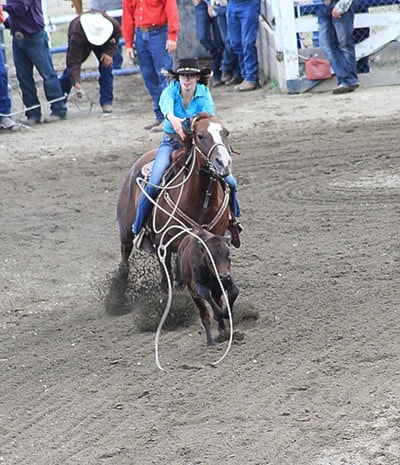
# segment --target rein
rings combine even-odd
[[[195,143],[193,140],[193,147],[201,156],[206,162],[208,168],[210,172],[215,172],[215,170],[210,160],[212,154],[217,147],[224,147],[230,154],[230,150],[226,147],[226,145],[222,143],[214,143],[209,150],[207,154],[204,154]]]
[[[224,192],[224,198],[217,213],[209,224],[199,224],[186,214],[170,196],[168,190],[164,190],[163,194],[166,202],[173,211],[182,219],[193,228],[204,228],[210,231],[217,225],[228,207],[229,201],[230,191],[227,185]],[[206,156],[193,141],[193,144],[188,161],[195,156],[195,152],[196,150],[207,163],[207,168],[210,173],[210,181],[206,193],[202,209],[203,212],[208,207],[209,203],[217,176],[216,176],[214,168],[210,162],[211,153],[219,146],[227,147],[223,144],[219,143],[213,143]],[[193,172],[192,172],[186,180],[189,180],[190,176]]]

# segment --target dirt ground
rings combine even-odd
[[[258,318],[235,318],[234,329],[244,337],[234,342],[223,361],[213,365],[227,350],[227,341],[207,350],[198,316],[189,326],[161,332],[159,351],[165,371],[160,371],[155,364],[155,331],[145,332],[137,325],[137,316],[155,311],[145,300],[120,315],[110,314],[104,304],[120,255],[115,209],[122,181],[134,160],[144,151],[157,146],[161,136],[141,129],[152,118],[150,101],[139,76],[117,77],[113,115],[102,115],[97,102],[97,82],[86,80],[85,89],[95,105],[90,115],[70,101],[67,121],[19,132],[0,134],[0,274],[1,278],[0,351],[0,463],[8,465],[219,465],[395,465],[400,455],[399,236],[399,206],[400,184],[399,157],[400,93],[396,87],[365,89],[341,97],[329,94],[271,95],[264,89],[238,95],[230,88],[213,90],[220,118],[232,132],[232,144],[241,155],[234,155],[234,172],[238,180],[244,227],[242,248],[233,250],[233,271],[241,292],[236,306],[237,315],[258,314]]]

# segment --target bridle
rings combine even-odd
[[[206,167],[203,168],[210,176],[208,187],[206,191],[202,208],[202,213],[208,208],[215,184],[220,177],[217,173],[211,160],[212,153],[214,152],[217,147],[221,146],[230,152],[225,144],[221,143],[214,143],[207,152],[206,155],[199,147],[195,140],[194,133],[195,135],[194,126],[198,118],[196,117],[191,121],[192,146],[188,157],[185,164],[187,168],[191,167],[189,170],[190,174],[193,169],[196,162],[196,151],[206,163]],[[194,228],[202,227],[206,229],[211,230],[217,225],[228,207],[230,190],[228,186],[226,186],[223,200],[218,211],[215,216],[209,224],[198,223],[191,219],[186,213],[182,211],[178,205],[172,199],[169,194],[168,190],[165,190],[163,195],[165,200],[171,209],[189,225]],[[191,173],[189,177],[185,180],[189,180]]]
[[[194,155],[192,151],[197,151],[202,158],[203,158],[206,163],[208,171],[211,173],[212,177],[220,177],[216,173],[216,169],[211,161],[211,157],[214,151],[219,147],[223,147],[229,154],[231,157],[231,147],[227,147],[227,145],[222,142],[216,143],[215,141],[206,154],[200,148],[196,142],[195,137],[195,130],[194,126],[199,119],[197,116],[192,119],[190,128],[192,136],[192,146],[191,155]]]

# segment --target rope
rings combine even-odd
[[[27,111],[42,107],[43,105],[48,104],[56,103],[57,102],[63,100],[67,97],[67,94],[62,95],[64,96],[45,102],[47,103],[33,105],[33,106],[8,114],[4,114],[0,113],[0,117],[8,117],[15,116],[15,115],[23,113]]]
[[[163,266],[167,278],[168,286],[168,297],[166,306],[156,332],[155,343],[155,352],[156,364],[159,369],[163,371],[167,371],[162,366],[159,359],[159,341],[162,328],[165,322],[170,310],[172,302],[172,297],[173,293],[171,280],[165,261],[167,254],[167,250],[171,243],[183,234],[190,234],[202,243],[208,254],[213,267],[215,276],[221,289],[227,307],[229,320],[230,335],[227,347],[224,353],[217,361],[211,364],[215,366],[223,360],[227,355],[233,343],[233,319],[228,297],[225,289],[219,277],[218,270],[210,250],[207,245],[198,235],[194,233],[189,228],[173,225],[164,231],[161,238],[160,244],[157,249],[157,253],[160,261]],[[182,230],[176,234],[165,244],[162,243],[167,232],[175,228]]]
[[[93,107],[93,104],[86,92],[81,90],[82,91],[75,91],[72,95],[72,99],[76,107],[80,112],[89,114],[87,115],[89,116],[90,115]],[[70,94],[69,99],[70,100],[71,99],[71,95]]]
[[[81,112],[86,113],[90,116],[93,106],[93,104],[88,95],[83,91],[78,92],[76,90],[72,96],[72,99],[77,109]],[[28,111],[38,108],[41,108],[42,106],[58,102],[63,100],[67,98],[70,100],[71,99],[71,95],[68,97],[68,94],[64,94],[63,96],[58,98],[47,101],[45,103],[33,105],[33,106],[7,114],[0,113],[0,117],[10,117],[21,114]],[[81,97],[77,97],[80,93]]]

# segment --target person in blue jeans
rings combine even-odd
[[[22,93],[22,98],[26,109],[27,124],[32,126],[41,122],[42,115],[32,68],[37,69],[43,80],[44,90],[46,99],[51,102],[51,114],[43,121],[47,122],[60,121],[65,119],[67,111],[63,97],[63,93],[53,64],[49,46],[47,33],[44,29],[44,21],[41,0],[7,0],[7,3],[2,5],[4,11],[10,14],[3,24],[10,29],[12,37],[13,58],[17,77]]]
[[[159,105],[160,94],[167,87],[168,83],[164,72],[173,66],[172,54],[176,51],[179,28],[179,20],[177,0],[149,1],[123,0],[122,31],[126,46],[127,57],[133,60],[137,57],[144,82],[153,102],[153,109],[155,120],[145,125],[144,129],[162,133],[164,117]]]
[[[259,85],[258,71],[259,67],[256,44],[259,26],[260,0],[229,0],[227,8],[227,21],[230,41],[232,47],[238,58],[243,82],[235,86],[235,91],[243,92],[255,90]]]
[[[98,69],[100,75],[99,79],[100,103],[103,113],[107,114],[112,112],[113,95],[113,60],[121,34],[121,29],[118,22],[113,18],[104,12],[96,11],[88,11],[73,19],[70,24],[68,30],[67,66],[60,77],[60,82],[64,93],[68,95],[73,85],[78,97],[82,96],[81,75],[81,64],[86,61],[92,51],[96,56],[99,62]]]
[[[218,24],[217,19],[210,14],[212,10],[208,8],[208,4],[206,0],[194,0],[195,8],[196,31],[198,40],[210,56],[212,61],[213,81],[213,86],[216,87],[224,84],[221,79],[222,75],[221,67],[224,48],[224,43],[222,39]]]
[[[0,46],[0,129],[16,130],[20,125],[10,117],[11,105],[11,100],[9,96],[8,81],[8,74],[7,69],[5,65],[5,60],[3,51]],[[2,16],[1,5],[0,8],[0,25],[2,22]]]
[[[338,85],[332,90],[332,94],[341,94],[353,91],[359,87],[355,49],[354,30],[354,15],[356,6],[356,2],[352,0],[340,0],[336,2],[328,0],[318,8],[319,42],[322,50],[329,61],[338,81]]]
[[[171,163],[171,154],[175,150],[183,147],[177,135],[183,140],[185,136],[184,131],[184,124],[186,120],[194,117],[200,113],[205,112],[215,115],[215,105],[207,85],[211,70],[207,68],[200,69],[197,59],[181,59],[176,70],[167,70],[173,78],[167,88],[161,93],[160,106],[165,117],[164,124],[164,134],[155,158],[150,178],[144,191],[153,199],[157,196],[163,176]],[[153,208],[153,204],[143,192],[138,204],[136,216],[131,229],[135,237],[134,245],[140,249],[145,234],[144,226]],[[237,182],[232,174],[224,178],[231,190],[230,204],[235,218],[234,223],[238,224],[237,220],[240,216],[240,209],[237,197]]]
[[[234,85],[241,84],[243,80],[242,78],[238,59],[232,48],[229,36],[229,32],[227,22],[227,8],[228,0],[211,0],[211,7],[216,13],[216,19],[223,44],[224,45],[221,66],[222,73],[221,80],[225,85]]]

